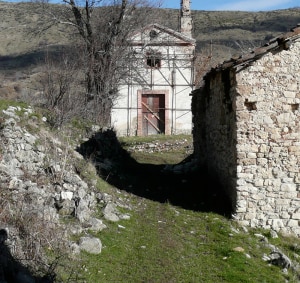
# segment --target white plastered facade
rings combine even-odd
[[[111,115],[111,124],[119,136],[123,136],[161,134],[190,134],[192,129],[191,97],[190,94],[192,92],[194,83],[194,62],[195,40],[184,34],[157,24],[152,24],[132,34],[130,41],[126,80],[120,85],[118,98],[115,102]],[[151,110],[151,104],[152,100],[157,99],[158,110]]]

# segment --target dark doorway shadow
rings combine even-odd
[[[215,212],[225,216],[230,217],[232,212],[230,202],[223,191],[221,186],[213,176],[209,176],[203,168],[193,166],[189,169],[188,162],[192,159],[192,155],[179,164],[174,165],[166,164],[157,165],[149,164],[142,164],[133,159],[127,151],[123,149],[116,136],[115,132],[111,130],[107,130],[95,134],[87,141],[80,145],[77,149],[80,154],[95,164],[98,174],[109,183],[117,188],[145,198],[164,203],[168,202],[174,205],[193,210],[207,212]],[[176,170],[179,168],[184,168],[184,170]]]
[[[0,282],[11,283],[28,283],[32,282],[41,283],[51,283],[55,282],[55,274],[48,274],[44,276],[36,276],[31,273],[29,269],[27,269],[24,265],[14,258],[10,251],[9,247],[6,244],[8,237],[7,231],[4,229],[0,229]]]

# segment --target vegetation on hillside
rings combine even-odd
[[[102,253],[98,255],[82,253],[75,261],[64,256],[55,262],[56,282],[153,282],[157,283],[174,282],[268,282],[299,282],[300,239],[281,235],[277,238],[270,231],[245,228],[230,219],[230,210],[218,184],[198,168],[194,171],[176,171],[192,160],[192,136],[153,136],[145,138],[136,137],[113,139],[114,143],[106,143],[106,149],[93,150],[87,158],[74,166],[82,178],[93,183],[99,192],[110,194],[115,201],[122,201],[124,212],[130,214],[130,218],[116,223],[107,221],[107,229],[97,233],[90,231],[93,235],[99,237],[104,245]],[[73,99],[71,104],[69,94],[74,92],[74,85],[70,75],[78,66],[70,67],[70,59],[78,55],[72,47],[75,35],[66,27],[52,26],[39,33],[34,32],[43,19],[44,13],[37,3],[14,3],[0,2],[0,15],[2,19],[0,26],[0,97],[14,100],[13,105],[18,101],[25,101],[39,106],[42,114],[47,116],[50,126],[47,131],[59,128],[59,133],[63,134],[68,126],[68,137],[60,137],[63,144],[65,138],[84,149],[89,145],[92,126],[90,121],[79,119],[85,116],[79,110],[81,100]],[[197,40],[198,68],[210,66],[226,59],[236,52],[244,52],[291,28],[300,22],[299,9],[294,9],[266,12],[221,12],[193,11],[194,27],[194,36]],[[157,9],[154,17],[155,21],[177,30],[179,11],[170,9]],[[273,264],[270,255],[273,249],[278,249],[292,260],[292,267]],[[97,154],[104,155],[115,150],[117,154],[113,156],[105,156],[105,160],[97,160]],[[3,100],[0,104],[1,111],[11,104],[11,100]],[[65,62],[65,68],[57,71],[56,64],[61,61]],[[5,199],[6,193],[2,187],[1,194],[1,203],[7,203]],[[74,75],[75,79],[79,81],[84,79],[83,73]],[[99,163],[109,166],[105,169],[96,170]],[[61,60],[61,53],[68,54],[68,59]],[[1,209],[0,213],[5,221],[8,216]],[[47,251],[49,258],[54,257],[53,252]],[[45,64],[45,57],[54,60]],[[65,95],[66,100],[59,100],[61,94]],[[60,5],[54,5],[52,9],[60,9]],[[59,83],[53,87],[52,79]],[[14,219],[19,224],[22,220]],[[75,87],[78,92],[82,89]]]
[[[63,25],[51,26],[36,33],[44,23],[45,15],[41,5],[31,2],[12,3],[6,2],[0,2],[0,14],[2,21],[0,28],[0,38],[1,42],[0,51],[0,97],[19,99],[34,102],[41,90],[39,74],[43,69],[46,56],[51,56],[60,60],[58,54],[68,52],[71,58],[78,58],[77,51],[73,49],[75,30]],[[196,49],[198,57],[196,63],[197,70],[201,75],[212,66],[230,58],[233,54],[247,52],[254,47],[258,46],[281,33],[289,30],[300,22],[299,8],[265,12],[192,11],[194,26],[193,34],[197,42]],[[148,15],[148,22],[157,22],[178,31],[179,23],[179,10],[173,9],[153,9]],[[52,5],[53,11],[60,11],[60,5]]]

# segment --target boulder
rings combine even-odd
[[[94,254],[100,254],[102,249],[102,244],[100,240],[100,239],[93,237],[81,237],[79,241],[79,246],[80,250],[83,250],[89,253]]]
[[[119,216],[117,215],[118,213],[118,211],[115,204],[111,202],[108,202],[106,206],[104,207],[102,211],[105,219],[109,221],[116,222],[120,220]]]

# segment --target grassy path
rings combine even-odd
[[[111,224],[108,228],[99,234],[104,246],[102,253],[96,256],[85,255],[86,269],[83,273],[88,283],[106,282],[111,283],[121,282],[130,283],[153,283],[198,283],[227,282],[234,283],[247,282],[251,283],[258,282],[277,283],[284,282],[284,277],[289,276],[283,274],[278,267],[270,266],[261,259],[264,249],[259,243],[258,239],[246,233],[232,233],[230,221],[216,214],[195,212],[175,207],[169,204],[163,204],[146,200],[140,200],[140,205],[137,205],[137,210],[132,213],[132,219]],[[237,247],[242,247],[244,252],[233,251]]]
[[[300,258],[300,248],[295,250],[295,245],[300,247],[300,239],[286,238],[272,239],[267,231],[250,230],[245,232],[237,223],[225,218],[218,208],[223,205],[224,199],[212,197],[203,199],[206,195],[200,192],[207,192],[213,195],[213,188],[210,183],[204,183],[202,174],[192,175],[193,179],[181,182],[180,176],[166,175],[164,180],[158,173],[161,167],[155,167],[164,155],[161,153],[157,155],[153,154],[146,156],[156,162],[150,162],[143,154],[134,157],[140,162],[139,166],[127,167],[128,188],[121,197],[126,197],[132,209],[126,212],[131,214],[130,220],[124,220],[114,223],[108,223],[108,228],[97,234],[103,244],[103,249],[100,255],[83,254],[84,266],[78,271],[84,279],[80,282],[91,283],[214,283],[263,283],[300,282],[292,272],[283,273],[280,267],[270,265],[261,259],[264,254],[268,255],[271,251],[254,233],[264,233],[270,242],[277,245],[289,256],[293,259]],[[193,205],[182,205],[196,203],[199,209],[199,203],[206,201],[204,209],[193,210]],[[121,184],[120,189],[126,187],[124,179],[120,178],[116,184]],[[211,206],[219,213],[211,213]],[[174,151],[173,159],[179,151]],[[122,174],[116,172],[117,177]]]

